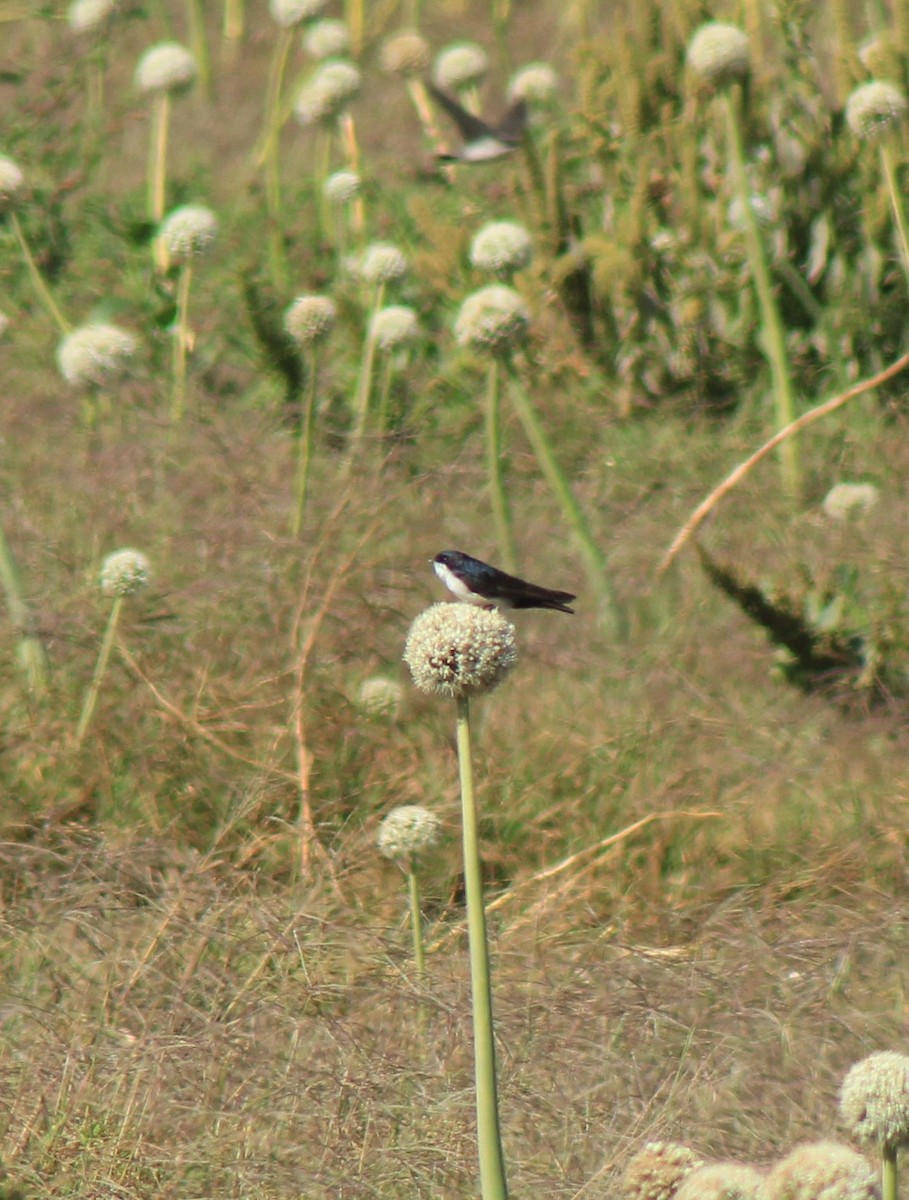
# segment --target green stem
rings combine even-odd
[[[422,915],[420,903],[419,883],[415,868],[415,863],[411,861],[407,870],[414,957],[415,970],[418,981],[422,982],[425,977],[425,954]]]
[[[763,348],[770,365],[774,391],[777,429],[782,428],[794,421],[795,409],[784,331],[774,297],[770,274],[757,220],[752,205],[745,168],[743,144],[738,108],[740,91],[734,86],[725,95],[729,149],[736,189],[742,213],[748,256],[762,318]],[[790,499],[797,500],[801,489],[801,475],[795,438],[789,438],[783,443],[780,451],[783,486]]]
[[[457,741],[462,809],[464,867],[472,993],[478,1147],[482,1200],[508,1200],[504,1155],[500,1135],[492,999],[476,808],[474,794],[470,732],[469,700],[465,695],[457,698]]]
[[[317,350],[312,348],[302,418],[299,425],[297,445],[297,462],[294,493],[294,505],[291,520],[291,534],[295,537],[299,536],[304,520],[309,483],[310,468],[312,459],[317,378]]]
[[[601,618],[608,633],[618,639],[624,638],[627,632],[625,620],[611,581],[605,556],[591,534],[586,518],[558,462],[546,433],[513,367],[510,363],[510,395],[544,476],[559,502],[564,516],[571,529],[584,563],[588,578],[600,604]]]
[[[109,660],[123,599],[123,595],[116,595],[114,600],[103,638],[101,647],[91,682],[87,691],[75,735],[74,744],[77,749],[82,742],[92,717],[101,685]]]
[[[170,94],[166,91],[160,91],[153,97],[153,126],[150,150],[148,193],[149,217],[157,225],[164,216],[165,198],[166,164],[170,110]]]
[[[375,296],[370,315],[367,321],[363,356],[357,383],[354,406],[355,420],[352,438],[352,447],[355,452],[359,448],[366,431],[376,348],[376,343],[372,333],[372,320],[382,307],[385,293],[385,283],[379,283],[376,288]]]
[[[901,265],[909,285],[909,234],[907,230],[905,213],[896,177],[896,172],[890,147],[886,144],[880,144],[880,157],[897,231]]]
[[[6,597],[7,606],[11,622],[20,633],[19,657],[26,670],[29,683],[29,689],[33,694],[40,695],[46,690],[48,674],[48,661],[45,647],[35,629],[33,619],[25,599],[21,579],[15,557],[4,532],[0,526],[0,578]]]
[[[504,484],[504,458],[501,441],[500,360],[494,355],[490,360],[488,369],[486,403],[486,453],[491,501],[499,551],[506,571],[514,574],[518,568],[511,510]]]
[[[71,331],[71,327],[62,314],[51,293],[37,265],[31,252],[16,213],[12,210],[10,217],[13,230],[31,277],[34,286],[41,301],[59,329],[64,335]]]
[[[391,385],[394,373],[394,350],[385,350],[383,354],[383,358],[379,388],[379,399],[377,407],[377,429],[379,438],[383,440],[388,431],[389,423]]]
[[[882,1200],[897,1200],[897,1152],[894,1147],[884,1146],[882,1153]]]
[[[269,70],[263,138],[262,162],[264,167],[266,204],[269,226],[269,251],[272,279],[276,288],[286,291],[286,268],[284,250],[279,156],[282,119],[282,106],[281,102],[285,70],[294,35],[293,29],[282,27]]]
[[[245,23],[244,0],[225,0],[222,33],[224,41],[230,46],[234,46],[243,38]]]
[[[181,266],[177,290],[177,318],[173,344],[173,369],[171,411],[171,421],[175,424],[180,422],[184,414],[186,393],[186,376],[187,358],[190,336],[188,321],[188,308],[192,271],[191,263],[187,261]]]
[[[189,45],[197,64],[199,84],[206,98],[210,100],[213,94],[211,65],[205,21],[203,0],[188,0],[188,13]]]

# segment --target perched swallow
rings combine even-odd
[[[517,100],[505,113],[498,125],[492,126],[464,108],[454,99],[439,89],[429,81],[426,86],[434,98],[455,122],[464,140],[464,144],[457,154],[438,154],[439,161],[474,163],[488,162],[513,152],[521,143],[527,119],[527,105],[523,99]]]
[[[496,606],[509,607],[515,609],[542,608],[574,613],[568,602],[576,599],[574,594],[542,587],[513,576],[459,551],[449,550],[437,554],[432,561],[436,574],[459,601],[488,608]]]

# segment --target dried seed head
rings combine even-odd
[[[58,366],[65,380],[73,386],[85,386],[109,384],[125,374],[137,349],[137,341],[131,334],[112,324],[94,323],[80,327],[66,336],[58,346],[57,355]]]
[[[335,19],[323,19],[310,24],[303,34],[303,47],[307,54],[316,59],[325,59],[345,54],[350,50],[350,34],[347,26],[343,21]]]
[[[544,106],[556,97],[558,89],[558,78],[553,68],[545,62],[535,62],[520,68],[512,77],[508,85],[507,94],[510,101],[523,99],[530,105]]]
[[[419,323],[415,310],[406,306],[387,306],[374,314],[370,324],[370,334],[373,340],[380,349],[390,351],[415,342],[419,336]]]
[[[528,308],[518,293],[508,286],[496,283],[470,294],[464,301],[455,322],[455,336],[459,344],[497,353],[516,345],[526,336],[530,318]]]
[[[136,549],[126,548],[112,553],[104,559],[99,578],[100,587],[105,596],[125,596],[133,593],[147,584],[150,567],[148,558]]]
[[[447,90],[456,90],[469,87],[478,83],[485,77],[489,68],[488,56],[481,46],[475,43],[464,41],[445,48],[437,55],[433,67],[433,79],[438,86]]]
[[[153,46],[142,55],[136,67],[135,80],[140,91],[148,93],[155,92],[184,90],[191,86],[197,76],[197,64],[192,54],[186,47],[174,42],[165,42]]]
[[[367,282],[377,284],[390,282],[403,276],[407,269],[407,261],[403,253],[396,247],[388,243],[373,243],[364,250],[358,265],[358,273]]]
[[[441,838],[441,822],[436,815],[424,807],[416,805],[404,805],[391,810],[380,824],[377,839],[377,845],[381,855],[394,860],[411,860],[436,846]]]
[[[909,1057],[898,1053],[885,1051],[872,1054],[852,1067],[847,1074],[841,1087],[839,1104],[841,1117],[850,1131],[862,1140],[875,1142],[890,1150],[909,1144]]]
[[[625,1200],[671,1200],[684,1179],[694,1171],[705,1165],[703,1159],[688,1147],[677,1143],[656,1141],[645,1144],[629,1162],[623,1175],[621,1191]]]
[[[475,267],[507,279],[516,272],[528,266],[532,258],[533,248],[531,236],[523,225],[510,221],[499,221],[487,224],[474,237],[470,250],[470,261]]]
[[[745,78],[750,69],[748,36],[736,26],[718,21],[711,21],[700,26],[689,43],[687,54],[687,64],[693,72],[716,88]]]
[[[318,15],[326,6],[328,0],[270,0],[269,5],[270,14],[277,24],[284,28],[290,28],[305,20]]]
[[[324,62],[299,90],[294,106],[295,115],[302,124],[309,125],[330,120],[338,115],[345,106],[358,92],[361,82],[360,72],[354,64],[342,59],[332,59]]]
[[[880,497],[879,489],[875,485],[868,483],[849,483],[843,482],[833,486],[823,500],[822,507],[825,514],[832,519],[841,521],[864,515],[876,506]]]
[[[764,1176],[752,1167],[734,1163],[717,1163],[703,1166],[687,1175],[674,1195],[674,1200],[764,1200]]]
[[[903,92],[896,85],[883,81],[872,81],[853,90],[847,101],[845,113],[847,122],[854,135],[861,139],[875,140],[881,138],[904,119],[907,109],[907,100]]]
[[[497,610],[456,603],[439,603],[425,610],[412,623],[407,639],[404,655],[416,686],[424,692],[459,697],[481,694],[493,690],[514,667],[517,657],[514,626]]]
[[[420,34],[412,31],[403,31],[386,39],[381,48],[380,61],[383,71],[404,76],[421,74],[429,67],[430,57],[430,46]]]
[[[797,1147],[788,1156],[774,1166],[766,1178],[765,1184],[768,1200],[880,1200],[880,1192],[876,1173],[864,1158],[850,1148],[833,1142],[816,1142]]]
[[[335,304],[329,297],[320,295],[306,295],[296,298],[286,310],[284,316],[284,329],[299,344],[309,344],[324,338],[329,334],[336,321],[337,311]]]
[[[204,206],[188,204],[178,207],[165,217],[159,228],[158,237],[165,247],[169,255],[175,258],[184,258],[203,253],[213,242],[218,232],[218,220],[213,211]]]

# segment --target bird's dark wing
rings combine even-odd
[[[508,145],[518,145],[522,140],[527,121],[528,111],[525,99],[519,99],[509,108],[494,131],[499,138]]]
[[[506,601],[516,608],[543,607],[572,612],[567,603],[576,598],[574,594],[546,588],[499,571],[492,571],[489,579],[484,578],[486,593],[492,598]]]
[[[480,118],[464,109],[458,102],[436,87],[432,82],[428,81],[426,85],[431,95],[456,123],[461,134],[465,141],[471,141],[496,135],[489,125]]]

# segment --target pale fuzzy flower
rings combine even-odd
[[[429,43],[418,33],[413,31],[402,31],[385,39],[381,47],[380,62],[382,70],[390,74],[407,75],[421,74],[429,67],[430,57]]]
[[[285,330],[297,343],[308,344],[324,338],[329,334],[336,321],[337,311],[335,304],[329,297],[321,295],[304,295],[295,299],[285,312],[283,320]]]
[[[872,81],[854,89],[848,98],[845,111],[846,120],[855,137],[873,139],[879,138],[904,119],[907,111],[907,100],[901,89],[892,83],[881,81]]]
[[[105,596],[124,596],[132,594],[148,583],[150,566],[148,558],[137,550],[127,548],[112,553],[104,559],[99,578],[100,587]]]
[[[283,28],[290,28],[304,20],[309,19],[319,14],[326,6],[328,0],[269,0],[269,11],[273,19]]]
[[[58,347],[57,358],[59,368],[66,381],[74,386],[84,386],[108,384],[124,374],[137,350],[137,341],[131,334],[114,325],[106,323],[94,323],[80,327],[64,337]]]
[[[306,53],[315,59],[324,59],[348,53],[350,46],[350,36],[348,28],[343,21],[335,19],[323,19],[313,23],[306,28],[303,35],[303,46]]]
[[[749,42],[746,34],[737,26],[717,21],[711,21],[700,26],[691,39],[687,52],[687,63],[692,70],[708,82],[716,86],[743,79],[749,73]]]
[[[441,823],[438,817],[425,807],[417,805],[404,805],[391,810],[380,824],[376,844],[382,856],[395,860],[411,860],[437,845],[441,836]]]
[[[842,521],[854,516],[861,516],[875,507],[879,500],[879,490],[875,485],[868,483],[849,483],[843,482],[833,486],[823,500],[822,507],[825,514],[832,519]]]
[[[204,252],[214,240],[218,231],[218,220],[214,213],[206,206],[189,204],[178,207],[165,217],[159,227],[158,236],[170,255],[175,258],[186,257]]]
[[[485,77],[489,68],[488,56],[481,46],[475,43],[464,41],[445,48],[437,56],[433,65],[433,80],[439,87],[449,90],[456,90],[469,87],[478,83]]]
[[[323,193],[330,202],[337,204],[344,204],[353,199],[360,191],[362,184],[360,176],[354,172],[342,170],[335,172],[327,177],[323,185]]]
[[[509,220],[488,223],[475,235],[470,250],[470,261],[477,268],[505,278],[528,266],[532,260],[533,246],[531,236],[523,225]]]
[[[197,66],[194,56],[187,48],[176,42],[165,42],[153,46],[142,55],[136,67],[135,80],[140,91],[145,92],[173,91],[188,88],[195,80],[197,73]]]
[[[509,348],[522,340],[528,329],[530,317],[528,308],[518,293],[508,286],[497,284],[479,290],[469,295],[464,301],[455,322],[455,335],[458,343],[493,352],[499,352]]]
[[[864,1158],[850,1148],[833,1142],[817,1142],[799,1146],[772,1168],[765,1180],[766,1200],[880,1200],[880,1191],[876,1172]]]
[[[735,1163],[716,1163],[703,1166],[687,1175],[674,1195],[673,1200],[764,1200],[764,1176],[753,1167]]]
[[[410,670],[415,685],[422,691],[456,698],[485,693],[496,687],[514,667],[517,659],[514,627],[498,610],[457,603],[439,603],[425,610],[414,620],[409,631],[403,656]]]
[[[407,261],[403,253],[392,244],[377,242],[366,247],[358,263],[358,273],[367,282],[377,284],[390,282],[399,278],[405,274],[407,269]]]
[[[545,105],[556,97],[558,89],[558,78],[554,69],[546,62],[534,62],[521,68],[512,76],[507,88],[507,94],[510,101],[522,99],[531,105]]]
[[[704,1160],[691,1149],[678,1143],[657,1141],[647,1143],[628,1163],[622,1177],[621,1193],[625,1200],[671,1200],[684,1179],[694,1171],[705,1165]]]
[[[70,29],[77,33],[88,32],[101,26],[114,11],[118,0],[73,0],[67,11],[66,18]]]
[[[420,331],[417,315],[412,308],[405,306],[387,306],[374,314],[370,323],[370,335],[372,339],[381,350],[390,351],[414,342],[418,339]]]
[[[307,125],[329,120],[338,115],[343,108],[358,92],[361,82],[360,72],[354,64],[345,60],[326,60],[301,87],[294,105],[295,115],[302,124]]]
[[[0,205],[8,205],[25,186],[25,176],[18,164],[8,157],[0,156]]]
[[[396,681],[383,676],[373,676],[363,681],[360,687],[358,697],[360,706],[366,711],[373,714],[393,717],[397,715],[403,699],[403,687]]]
[[[852,1066],[844,1080],[840,1091],[839,1106],[842,1119],[851,1132],[861,1140],[876,1142],[889,1151],[909,1144],[909,1057],[895,1052],[883,1051],[871,1055]]]

